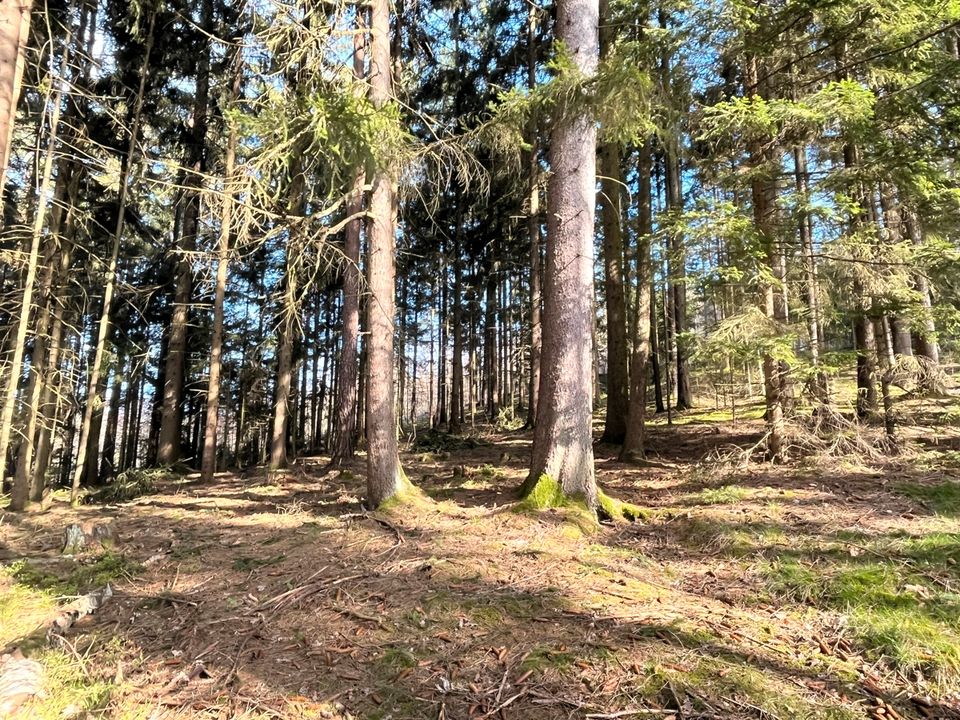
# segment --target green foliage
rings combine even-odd
[[[638,142],[647,137],[655,128],[651,119],[650,105],[652,88],[649,76],[641,70],[642,64],[637,61],[643,51],[637,44],[623,43],[616,46],[612,53],[601,62],[595,74],[586,78],[576,67],[569,52],[561,43],[557,43],[554,53],[544,69],[551,78],[532,90],[513,89],[503,92],[489,108],[491,119],[481,131],[486,143],[501,154],[510,155],[530,148],[526,138],[534,120],[548,134],[550,126],[563,116],[585,114],[599,121],[602,140],[619,143]]]
[[[125,471],[117,475],[111,482],[85,498],[87,502],[103,504],[123,503],[154,492],[159,484],[170,480],[175,476],[166,468],[138,468]]]
[[[697,360],[703,362],[727,358],[734,358],[740,361],[755,360],[768,355],[779,361],[787,362],[791,367],[799,366],[802,362],[795,352],[796,336],[792,327],[786,326],[770,318],[758,306],[747,306],[738,314],[725,318],[702,341],[695,354]]]

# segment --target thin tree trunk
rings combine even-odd
[[[452,298],[453,340],[452,377],[449,427],[449,431],[454,434],[459,434],[462,428],[463,412],[463,322],[462,299],[463,290],[462,283],[462,229],[463,221],[462,217],[458,217],[454,246],[453,271],[454,276]]]
[[[676,364],[675,377],[676,399],[676,410],[690,409],[693,405],[690,383],[689,363],[683,337],[687,327],[686,248],[685,241],[679,230],[675,229],[669,236],[671,320],[672,328],[670,339]],[[667,191],[667,203],[669,212],[678,217],[683,211],[683,203],[678,144],[675,139],[670,139],[665,157],[665,183]]]
[[[661,413],[665,412],[660,363],[659,318],[657,311],[657,300],[655,280],[651,280],[650,286],[650,361],[655,403],[655,413]]]
[[[617,444],[622,442],[627,431],[626,423],[629,406],[629,389],[626,304],[624,284],[623,213],[623,187],[619,145],[609,141],[600,148],[600,203],[602,216],[604,283],[607,329],[607,392],[606,411],[602,441]],[[608,0],[600,0],[600,29],[599,36],[601,57],[609,56],[616,36]]]
[[[291,387],[293,371],[293,348],[297,306],[297,272],[295,255],[298,251],[291,247],[288,240],[285,263],[286,268],[278,331],[277,375],[276,392],[271,434],[269,467],[273,470],[283,469],[287,464],[287,444],[288,424],[290,413]]]
[[[222,194],[213,315],[210,362],[206,400],[206,412],[201,463],[201,480],[208,483],[216,473],[217,455],[217,438],[219,417],[224,326],[224,315],[225,295],[230,259],[230,242],[233,214],[234,175],[238,134],[236,124],[225,118],[229,125],[224,162],[224,182]],[[238,50],[233,59],[234,69],[229,104],[233,105],[239,97],[242,80],[242,60]]]
[[[124,225],[129,179],[135,157],[141,119],[146,80],[154,38],[153,34],[155,14],[150,14],[144,58],[140,71],[140,82],[131,125],[130,138],[121,173],[116,226],[114,232],[110,258],[106,276],[102,312],[99,322],[94,361],[91,365],[87,399],[81,429],[79,446],[71,484],[71,503],[75,505],[79,502],[80,485],[84,469],[87,442],[90,437],[97,389],[106,348],[107,337],[110,326],[110,313],[116,281],[118,258]]]
[[[116,457],[121,391],[123,383],[123,373],[124,363],[118,358],[115,362],[111,387],[107,408],[106,424],[102,449],[100,455],[99,482],[109,482],[114,478],[117,468]]]
[[[336,466],[352,459],[355,447],[357,400],[358,344],[360,316],[360,259],[363,199],[364,173],[358,169],[355,179],[353,195],[348,205],[347,214],[357,217],[345,228],[345,261],[344,265],[342,315],[343,321],[342,346],[339,364],[331,453],[331,465]],[[359,86],[365,75],[366,24],[362,14],[358,9],[357,22],[357,32],[354,38],[354,77]]]
[[[635,315],[637,319],[636,338],[630,370],[631,380],[629,411],[626,433],[620,455],[622,460],[633,460],[643,458],[645,453],[645,430],[644,425],[647,400],[647,366],[651,350],[651,300],[652,268],[650,254],[653,226],[650,176],[652,165],[652,152],[651,141],[647,140],[640,148],[638,162],[638,182],[637,247],[636,251],[637,285],[635,300]]]
[[[71,31],[66,39],[61,66],[61,74],[54,82],[57,89],[53,94],[48,145],[45,156],[26,269],[23,280],[24,285],[14,339],[13,356],[8,366],[8,375],[3,408],[0,418],[0,483],[5,475],[10,436],[23,366],[23,359],[29,322],[33,313],[33,297],[43,232],[48,206],[48,197],[57,145],[63,94],[67,79],[62,73],[70,67]],[[12,488],[10,509],[16,511],[25,509],[29,494],[29,475],[32,464],[33,445],[37,415],[36,411],[39,406],[41,383],[36,381],[29,398],[31,426],[26,429],[23,463],[24,472]],[[0,83],[8,69],[4,67],[0,71]],[[10,131],[0,125],[0,134]],[[32,370],[38,374],[41,370],[39,365]],[[0,101],[0,113],[3,108]]]

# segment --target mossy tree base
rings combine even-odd
[[[386,499],[373,509],[378,511],[393,512],[402,508],[421,507],[432,504],[432,500],[419,488],[411,482],[401,467],[399,471],[399,476],[396,483],[396,490]]]
[[[572,520],[583,527],[585,521],[594,527],[598,526],[600,520],[625,521],[635,521],[644,519],[649,516],[648,512],[638,506],[615,499],[601,491],[597,492],[597,502],[595,507],[588,503],[585,497],[565,493],[559,482],[550,476],[542,473],[538,478],[529,477],[520,489],[521,500],[517,507],[518,512],[535,511],[554,508],[569,511]]]

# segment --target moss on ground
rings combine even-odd
[[[9,567],[10,574],[20,585],[62,596],[74,596],[83,594],[102,587],[123,578],[129,578],[141,571],[143,566],[121,554],[106,552],[89,563],[74,563],[69,571],[61,572],[41,569],[23,560]]]
[[[931,485],[912,483],[903,483],[896,488],[902,494],[923,504],[938,515],[957,516],[960,512],[960,482],[954,481],[947,481],[942,483]]]
[[[725,485],[725,486],[714,488],[706,488],[697,493],[692,493],[686,500],[691,504],[706,505],[735,504],[749,497],[751,493],[749,489],[736,485]]]
[[[866,717],[861,711],[830,702],[819,701],[798,692],[792,687],[772,679],[769,673],[764,673],[747,665],[711,658],[702,658],[685,666],[651,661],[642,670],[642,680],[638,689],[641,695],[669,707],[687,703],[694,711],[715,713],[719,709],[723,710],[723,716],[739,717],[744,712],[751,716],[817,720],[856,720]]]
[[[938,681],[955,688],[960,686],[960,595],[949,592],[909,566],[892,562],[861,562],[861,558],[840,559],[814,565],[792,560],[775,563],[764,572],[774,593],[789,596],[798,601],[845,612],[867,655],[876,659],[887,658],[900,670],[919,671]]]

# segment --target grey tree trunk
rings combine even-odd
[[[651,303],[652,269],[650,254],[652,230],[651,174],[652,164],[652,154],[651,141],[647,140],[640,148],[638,162],[638,204],[636,261],[637,286],[635,298],[635,312],[636,324],[635,341],[630,371],[630,400],[626,433],[620,455],[621,460],[632,460],[644,458],[645,429],[644,425],[647,400],[647,369],[651,348]]]
[[[555,121],[550,144],[551,177],[548,185],[547,236],[540,398],[530,474],[523,489],[529,495],[543,482],[553,482],[564,495],[582,500],[590,509],[598,506],[592,442],[592,355],[589,341],[593,324],[593,240],[596,197],[596,129],[593,117],[586,110],[570,109]],[[598,0],[557,0],[556,38],[565,44],[577,71],[589,78],[595,73],[598,61]]]
[[[81,429],[79,446],[71,483],[71,503],[75,505],[79,502],[80,486],[84,471],[88,441],[91,435],[99,381],[106,350],[107,337],[110,326],[110,312],[116,281],[119,250],[124,228],[124,218],[128,194],[128,184],[136,152],[142,113],[146,79],[153,45],[153,33],[155,16],[152,12],[149,21],[144,59],[140,71],[140,82],[132,119],[129,142],[123,164],[120,180],[117,219],[106,277],[102,313],[99,321],[93,362],[91,366],[87,397]]]
[[[213,323],[204,433],[201,463],[201,480],[209,482],[216,472],[220,387],[224,330],[224,314],[225,294],[230,258],[230,241],[232,225],[234,171],[238,133],[234,123],[230,122],[224,160],[224,182],[221,209],[214,304]],[[235,103],[240,93],[242,78],[242,66],[239,52],[235,50],[233,79],[230,94],[230,104]]]
[[[602,219],[604,280],[607,330],[607,395],[605,420],[602,441],[617,444],[622,442],[626,433],[629,391],[626,305],[624,284],[623,217],[623,186],[619,145],[609,141],[600,148],[600,202]],[[599,34],[601,56],[608,55],[616,38],[610,15],[608,0],[600,0],[601,28]]]
[[[393,175],[394,167],[378,168],[374,177],[371,197],[367,268],[370,297],[367,306],[368,345],[366,394],[367,480],[367,500],[371,507],[378,507],[404,489],[407,482],[399,461],[397,441],[394,394],[394,357],[396,225],[396,180]],[[370,98],[376,107],[382,107],[391,101],[393,92],[390,41],[390,0],[373,0],[371,7],[371,37]]]
[[[342,315],[343,322],[341,355],[339,363],[331,451],[331,465],[337,466],[353,458],[356,437],[357,403],[358,348],[360,317],[360,292],[361,274],[360,263],[363,198],[364,173],[359,170],[356,176],[353,196],[348,204],[347,213],[355,217],[345,229],[344,265]],[[366,24],[362,10],[357,9],[357,32],[354,38],[354,62],[353,73],[359,87],[365,76]]]

